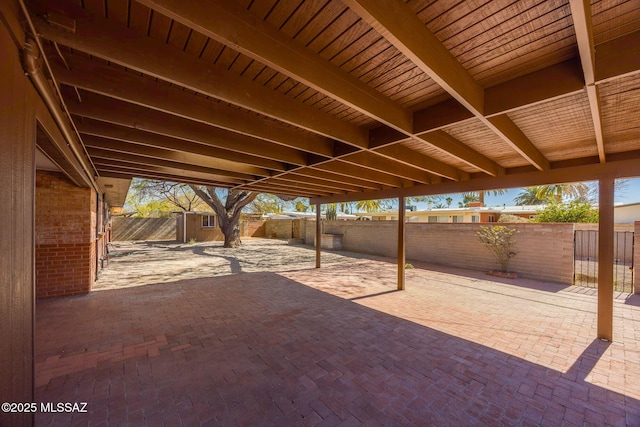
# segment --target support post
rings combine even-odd
[[[597,321],[597,338],[612,342],[613,306],[613,274],[614,252],[614,177],[607,176],[599,178],[599,225],[598,248],[598,298]]]
[[[316,223],[315,238],[316,260],[316,268],[321,268],[321,233],[322,235],[321,228],[322,230],[321,221],[321,204],[316,204]]]
[[[406,211],[405,202],[405,198],[401,196],[398,199],[398,240],[397,255],[398,269],[397,290],[405,290],[405,276],[406,254],[405,240],[406,234],[405,211]]]

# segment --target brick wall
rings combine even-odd
[[[63,174],[52,172],[36,171],[36,208],[35,217],[36,243],[35,247],[36,271],[36,298],[40,299],[85,294],[90,291],[96,274],[95,233],[96,219],[96,195],[91,189],[77,187],[67,180]]]
[[[480,224],[416,223],[407,223],[406,234],[406,259],[478,270],[495,269],[499,267],[490,251],[481,244],[476,234],[480,228]],[[508,225],[519,230],[515,235],[517,256],[511,260],[510,269],[525,277],[571,284],[573,280],[573,224],[555,224],[519,223]],[[332,233],[343,234],[343,250],[390,257],[397,257],[397,223],[392,221],[377,221],[373,222],[359,221],[327,221],[323,223],[324,233]],[[306,228],[305,243],[314,245],[315,221],[309,221]]]

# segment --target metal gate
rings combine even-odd
[[[597,289],[598,275],[598,230],[575,230],[574,239],[574,284],[578,286],[583,286]],[[614,237],[614,291],[629,293],[633,293],[633,250],[634,232],[617,231]]]

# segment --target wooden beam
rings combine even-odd
[[[126,175],[133,177],[155,179],[163,181],[167,181],[203,185],[210,185],[215,187],[226,188],[230,187],[230,183],[217,181],[205,178],[201,176],[196,176],[184,174],[179,171],[151,166],[146,166],[143,168],[116,166],[103,165],[98,168],[98,174],[101,176],[108,176],[104,173],[114,173],[122,175]]]
[[[328,138],[285,125],[274,120],[230,107],[222,103],[189,94],[178,87],[169,85],[75,54],[65,54],[65,59],[71,70],[52,61],[52,69],[58,82],[99,94],[188,119],[278,144],[324,156],[331,156],[333,152],[333,141]]]
[[[189,141],[283,163],[289,163],[299,165],[306,165],[307,161],[305,153],[300,151],[278,145],[186,119],[99,95],[83,93],[82,102],[68,100],[67,105],[69,110],[72,114],[95,119],[105,122],[116,124],[182,140]]]
[[[321,210],[321,204],[317,203],[316,206],[316,211],[315,244],[315,267],[320,269],[321,265],[321,239],[322,233]]]
[[[469,179],[469,174],[445,163],[434,159],[417,151],[398,144],[384,147],[374,150],[375,153],[385,157],[390,160],[402,163],[408,167],[420,169],[431,174],[437,175],[449,179],[454,180]]]
[[[273,170],[278,171],[285,171],[284,166],[280,163],[254,156],[250,156],[231,151],[170,137],[90,119],[77,120],[76,127],[81,134],[99,137],[105,139],[114,140],[109,144],[105,141],[101,142],[102,146],[110,145],[116,149],[125,151],[131,149],[133,144],[145,147],[172,151],[198,162],[213,167],[260,176],[270,176]],[[126,144],[116,144],[117,140]]]
[[[334,161],[318,165],[311,166],[311,169],[315,169],[332,173],[338,176],[354,177],[374,183],[395,187],[402,187],[402,180],[396,176],[393,176],[385,173],[364,169],[359,166],[338,160]]]
[[[350,185],[344,182],[337,182],[325,180],[293,173],[288,173],[272,178],[269,182],[278,181],[294,182],[318,186],[335,191],[354,192],[362,191],[364,189],[358,186]]]
[[[640,152],[631,154],[626,152],[623,159],[619,159],[611,155],[606,163],[600,163],[597,157],[590,158],[585,162],[574,165],[556,166],[552,164],[551,169],[543,171],[536,170],[514,171],[509,171],[504,175],[493,177],[489,176],[474,178],[464,181],[449,181],[427,185],[418,185],[402,188],[396,188],[365,192],[356,194],[339,195],[322,198],[312,199],[310,203],[329,203],[375,199],[396,198],[400,196],[410,197],[415,196],[450,194],[502,188],[514,188],[548,184],[567,183],[593,180],[603,175],[610,175],[616,178],[630,178],[640,176]]]
[[[39,34],[46,39],[101,58],[148,75],[282,121],[318,134],[362,148],[367,147],[367,138],[366,131],[329,115],[280,93],[201,60],[183,51],[146,36],[126,27],[95,16],[89,18],[78,16],[75,20],[75,32],[72,33],[49,23],[40,17],[33,17],[34,24]],[[73,4],[63,1],[41,0],[46,9],[63,11],[67,8],[73,8]]]
[[[343,2],[415,64],[419,67],[459,102],[471,111],[483,112],[484,94],[483,88],[479,85],[442,44],[435,35],[431,33],[411,9],[401,0],[386,1],[372,0],[343,0]]]
[[[595,65],[596,63],[595,78],[596,84],[603,83],[610,80],[636,74],[640,72],[640,30],[633,32],[598,45],[595,54]]]
[[[538,149],[533,144],[507,115],[494,116],[484,120],[485,124],[533,165],[540,170],[546,170],[550,168],[550,163]]]
[[[139,156],[134,154],[128,153],[125,155],[119,152],[97,148],[88,147],[87,152],[94,163],[102,162],[103,165],[105,161],[152,166],[157,166],[203,173],[217,176],[216,180],[239,183],[256,179],[254,175],[246,174],[189,163],[185,163],[177,161],[161,159],[154,157]]]
[[[405,279],[406,257],[406,220],[405,215],[406,209],[405,198],[401,195],[398,199],[398,225],[397,248],[397,267],[398,271],[397,284],[397,290],[405,290]]]
[[[206,173],[183,168],[161,165],[153,165],[113,160],[97,159],[94,163],[98,169],[105,170],[118,170],[122,171],[127,170],[133,173],[142,173],[146,172],[166,174],[174,176],[180,176],[185,178],[203,180],[220,183],[226,186],[237,185],[238,180],[221,175]]]
[[[601,109],[599,97],[599,91],[595,83],[595,46],[593,36],[591,13],[591,4],[590,0],[570,0],[570,5],[579,52],[581,61],[594,129],[599,156],[601,163],[606,161]]]
[[[143,4],[160,13],[171,18],[280,72],[387,125],[406,132],[412,132],[412,117],[410,113],[358,79],[299,43],[270,24],[251,14],[239,4],[225,0],[209,1],[206,8],[196,2],[187,2],[180,0],[138,0]]]
[[[345,0],[345,3],[400,51],[442,87],[457,101],[497,134],[538,169],[545,169],[549,167],[549,161],[506,116],[487,118],[484,111],[484,90],[442,44],[403,0]]]
[[[469,147],[444,131],[440,130],[431,132],[420,135],[420,139],[446,153],[492,176],[496,176],[505,174],[505,169],[494,161],[474,150]],[[468,179],[468,176],[461,178]]]
[[[406,179],[423,183],[430,183],[433,179],[433,175],[417,168],[400,163],[390,158],[368,152],[361,152],[342,157],[340,160],[361,168],[365,168]]]
[[[613,295],[614,234],[614,178],[609,176],[599,178],[599,198],[598,257],[598,283],[597,338],[609,341],[613,341]]]
[[[304,168],[291,173],[291,175],[297,176],[317,178],[330,182],[342,182],[359,187],[366,190],[378,190],[382,187],[369,181],[343,175],[337,175],[330,172],[309,168]]]

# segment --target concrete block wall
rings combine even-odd
[[[176,240],[176,218],[123,218],[117,217],[112,219],[112,241],[159,240]]]
[[[36,242],[35,249],[36,271],[36,298],[40,299],[85,294],[90,291],[95,278],[96,268],[95,234],[96,226],[96,199],[95,192],[88,188],[81,188],[74,185],[61,173],[42,171],[36,171],[36,203],[35,220]]]
[[[487,270],[499,268],[493,254],[481,244],[476,234],[480,229],[480,224],[447,224],[407,223],[406,234],[406,259],[477,270]],[[510,270],[526,277],[569,284],[573,283],[573,224],[553,224],[519,223],[507,225],[518,230],[515,235],[517,256],[511,259]],[[322,232],[344,234],[343,249],[349,251],[391,257],[397,257],[397,223],[392,221],[361,222],[333,221],[325,221]],[[305,237],[305,244],[314,245],[315,221],[308,221]]]
[[[268,219],[265,223],[265,233],[264,237],[269,238],[282,239],[301,238],[305,238],[305,232],[306,221],[303,219]]]

